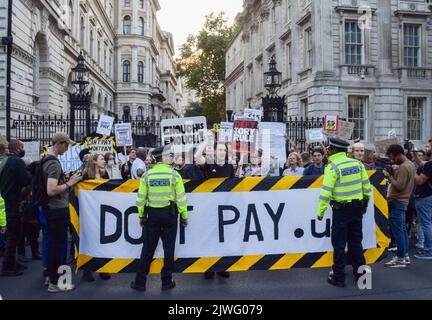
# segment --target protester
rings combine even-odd
[[[134,179],[140,179],[147,169],[144,160],[145,162],[146,156],[147,158],[147,153],[145,149],[140,147],[136,151],[136,158],[133,163],[131,169],[131,178]]]
[[[424,237],[424,249],[419,251],[414,256],[415,258],[425,260],[432,260],[432,160],[430,160],[422,166],[420,166],[415,177],[416,188],[414,198],[415,196],[415,204],[420,224]],[[430,139],[429,143],[431,143]]]
[[[239,172],[238,177],[243,178],[241,177],[246,177],[265,176],[266,174],[263,169],[262,164],[262,159],[263,151],[260,149],[250,154],[250,160],[249,158],[250,163],[245,165],[239,165]]]
[[[82,164],[78,170],[82,172],[83,172],[85,168],[87,163],[91,156],[90,149],[86,148],[86,149],[81,150],[79,154],[79,158],[82,163]]]
[[[67,236],[67,231],[69,224],[69,212],[68,193],[72,190],[73,186],[81,180],[81,174],[79,173],[72,175],[69,181],[65,182],[65,176],[60,163],[57,158],[65,153],[68,148],[69,144],[73,144],[68,135],[60,132],[53,135],[52,140],[52,146],[47,155],[43,160],[42,167],[44,175],[47,180],[47,186],[46,190],[49,200],[43,209],[46,220],[49,238],[48,251],[48,271],[49,279],[48,292],[60,292],[72,290],[74,287],[72,284],[68,286],[58,286],[58,277],[59,279],[58,269],[62,263],[62,256]]]
[[[148,171],[149,170],[156,164],[156,161],[154,157],[153,156],[151,151],[150,150],[147,154],[147,156],[145,160],[145,164]]]
[[[6,242],[5,249],[2,272],[2,276],[18,276],[23,274],[23,270],[28,268],[16,262],[16,251],[21,236],[22,228],[22,200],[28,193],[29,189],[24,187],[30,186],[30,177],[27,172],[25,163],[22,159],[25,155],[24,144],[18,140],[11,140],[8,147],[9,151],[9,155],[1,161],[0,168],[0,185],[1,195],[5,202],[7,223]]]
[[[162,288],[163,291],[173,289],[176,285],[172,278],[172,274],[174,270],[174,258],[178,221],[178,214],[181,214],[181,223],[182,227],[186,227],[188,223],[186,196],[183,182],[179,174],[172,168],[173,156],[168,147],[162,147],[154,150],[153,155],[158,163],[141,180],[136,204],[138,208],[138,213],[140,220],[140,225],[144,228],[147,235],[142,249],[140,261],[137,270],[135,281],[131,283],[131,288],[137,290],[142,291],[146,291],[146,281],[150,268],[154,253],[160,238],[162,239],[164,254],[164,265],[161,272]]]
[[[186,163],[186,160],[185,153],[181,153],[183,154],[179,154],[175,155],[174,160],[174,167],[181,176],[183,179],[194,180],[204,180],[204,174],[200,168],[200,167],[194,164],[188,163]]]
[[[311,156],[309,152],[303,152],[302,154],[301,152],[301,157],[303,164],[303,168],[305,168],[305,169],[312,165],[311,158]]]
[[[213,144],[213,155],[202,156],[205,150],[211,142],[211,139],[208,139],[209,143],[202,143],[198,148],[195,154],[195,162],[202,168],[207,179],[214,178],[235,178],[235,170],[232,164],[226,162],[228,161],[227,146],[223,143],[217,143]],[[214,279],[216,273],[212,272],[206,272],[204,276],[208,280]],[[218,275],[225,278],[229,278],[230,274],[227,272],[217,272]]]
[[[291,152],[289,156],[285,165],[285,169],[282,174],[284,176],[299,176],[303,175],[304,169],[302,166],[302,160],[300,156],[297,152]]]
[[[384,176],[389,180],[390,184],[387,196],[389,211],[389,220],[391,231],[397,246],[397,254],[388,262],[384,264],[386,267],[395,268],[403,268],[410,264],[409,251],[409,240],[406,225],[406,213],[411,195],[414,189],[415,182],[414,181],[416,169],[412,162],[405,156],[402,146],[396,145],[390,145],[386,153],[390,160],[394,163],[391,170],[387,168],[383,170]]]
[[[105,167],[106,163],[103,155],[99,154],[93,154],[89,160],[85,169],[84,170],[82,178],[84,180],[94,179],[98,180],[103,179],[109,179],[109,176],[107,171]]]
[[[106,164],[106,169],[108,173],[109,177],[109,179],[122,179],[120,170],[119,170],[117,165],[115,161],[115,157],[113,153],[107,152],[104,157]]]
[[[133,163],[135,160],[137,156],[136,153],[136,149],[133,148],[129,150],[128,155],[128,160],[122,165],[121,170],[121,174],[124,181],[131,179],[131,170],[130,172]]]
[[[6,215],[5,204],[4,200],[0,195],[0,257],[3,257],[5,248],[6,237],[5,235],[7,230]],[[0,164],[7,157],[8,153],[8,143],[4,138],[0,137]]]
[[[323,149],[319,148],[316,148],[313,152],[313,164],[308,167],[303,171],[303,175],[306,176],[319,176],[324,174],[324,165],[323,163],[324,153]]]

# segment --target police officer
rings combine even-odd
[[[178,212],[181,216],[181,223],[183,227],[187,227],[187,208],[185,191],[183,181],[179,174],[172,166],[174,154],[170,152],[170,146],[158,148],[152,151],[152,155],[155,159],[157,163],[154,167],[145,173],[141,179],[137,201],[138,212],[141,226],[145,228],[145,239],[137,272],[135,281],[131,283],[131,288],[140,291],[145,291],[146,287],[146,278],[149,272],[152,259],[160,237],[162,240],[164,252],[164,266],[161,273],[162,286],[162,290],[168,290],[175,287],[175,283],[172,279],[172,274],[174,266],[174,256],[178,219]]]
[[[5,203],[4,199],[0,196],[0,235],[4,235],[5,234],[7,229],[6,226],[7,226],[6,217]]]
[[[371,194],[371,185],[366,171],[364,166],[361,162],[347,157],[347,150],[350,143],[338,138],[330,138],[330,143],[328,148],[329,158],[329,162],[325,169],[323,185],[321,191],[319,200],[318,219],[322,220],[329,204],[332,208],[333,213],[331,239],[334,250],[334,264],[328,278],[328,282],[333,285],[340,287],[345,287],[345,247],[348,242],[348,255],[354,268],[353,273],[357,280],[360,275],[358,272],[359,267],[365,265],[365,260],[363,255],[362,240],[362,219],[363,215],[366,211]]]

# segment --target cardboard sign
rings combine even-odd
[[[248,108],[244,110],[244,118],[254,120],[260,122],[262,118],[262,111],[257,109],[250,109]]]
[[[309,129],[311,130],[306,130],[306,141],[309,145],[311,143],[324,142],[326,138],[325,137],[322,130],[320,129]]]
[[[389,146],[395,144],[399,144],[399,140],[397,138],[393,138],[391,139],[386,139],[378,141],[377,141],[374,143],[375,147],[377,153],[382,154],[386,154],[387,150]]]
[[[233,128],[233,151],[238,152],[251,152],[251,147],[256,148],[256,143],[258,131],[258,122],[250,120],[235,120]]]
[[[389,139],[396,138],[397,138],[397,136],[396,129],[391,129],[388,133],[388,137]]]
[[[104,115],[101,115],[99,120],[98,125],[96,132],[98,134],[100,134],[104,136],[110,136],[114,120],[114,119],[115,118]]]
[[[348,140],[350,140],[352,137],[355,125],[353,122],[349,122],[340,120],[338,121],[338,125],[337,136],[339,136],[341,138]],[[356,138],[358,137],[354,137],[352,138]]]
[[[188,152],[192,148],[196,147],[205,141],[207,132],[207,122],[205,117],[202,116],[198,117],[194,117],[171,119],[165,119],[161,121],[162,145],[166,145],[171,144],[175,153]]]
[[[104,155],[109,152],[115,154],[115,146],[114,137],[110,137],[108,138],[101,138],[103,139],[97,138],[87,138],[87,143],[91,154],[100,154]]]
[[[115,127],[115,133],[116,145],[119,147],[132,146],[133,142],[132,137],[132,132],[131,123],[122,123],[120,124],[116,124]]]
[[[338,129],[338,115],[325,115],[324,126],[324,130],[329,131],[337,131]]]
[[[25,154],[25,158],[29,159],[32,161],[38,161],[40,157],[40,142],[38,141],[30,141],[28,142],[23,142],[24,146]]]
[[[234,123],[230,122],[222,122],[221,124],[221,128],[218,135],[218,142],[230,142],[232,141],[233,133],[233,129]]]

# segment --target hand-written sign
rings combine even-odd
[[[218,134],[218,142],[230,142],[232,141],[233,133],[233,125],[235,125],[231,122],[222,122],[221,124],[221,128]]]
[[[116,145],[119,147],[132,146],[133,143],[132,138],[132,132],[131,123],[122,123],[120,124],[116,124],[115,127],[115,131]]]
[[[205,117],[188,117],[190,118],[166,119],[162,120],[161,124],[162,136],[162,144],[165,145],[171,144],[171,145],[176,153],[183,152],[188,152],[192,148],[197,146],[206,140],[207,122]]]
[[[311,130],[306,130],[306,139],[307,143],[312,143],[321,142],[325,141],[325,137],[321,129],[309,129]]]
[[[395,144],[399,144],[399,139],[397,138],[391,138],[393,139],[388,139],[377,141],[374,143],[376,151],[379,154],[386,154],[387,150],[389,146]]]
[[[248,108],[244,110],[244,118],[254,120],[260,122],[262,117],[262,111],[257,109],[248,109]]]
[[[87,142],[91,153],[94,154],[101,154],[103,155],[109,152],[114,153],[115,153],[115,150],[114,145],[115,147],[114,139],[115,138],[111,137],[107,139],[89,138],[87,138]]]
[[[234,146],[233,150],[237,152],[249,152],[251,147],[255,147],[256,143],[257,136],[258,130],[258,122],[249,120],[234,120],[233,137]]]
[[[98,125],[96,132],[98,134],[100,134],[106,136],[110,136],[114,120],[114,119],[115,118],[104,115],[101,115],[99,120]]]

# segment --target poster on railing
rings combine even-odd
[[[327,131],[338,131],[338,115],[325,115],[324,120],[324,130]]]
[[[175,153],[188,152],[192,148],[197,147],[205,141],[207,132],[207,122],[205,117],[201,116],[199,117],[194,117],[170,119],[164,119],[161,121],[162,143],[164,146],[169,144],[172,146]]]
[[[123,147],[132,146],[133,144],[131,123],[123,123],[119,124],[115,124],[115,133],[116,145],[119,147]]]
[[[315,143],[324,142],[326,138],[325,137],[323,132],[322,129],[318,128],[314,129],[306,130],[306,141],[308,144]]]

